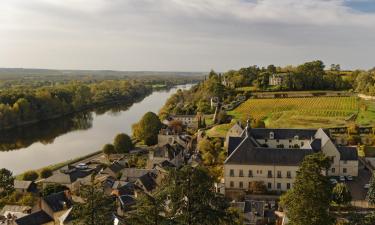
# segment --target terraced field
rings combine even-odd
[[[347,124],[348,122],[355,121],[359,112],[359,108],[360,103],[357,97],[315,97],[313,98],[289,98],[267,99],[250,99],[229,113],[238,119],[245,120],[249,117],[251,118],[265,121],[267,127],[273,127],[277,128],[286,127],[293,127],[310,128],[325,127],[342,126]]]

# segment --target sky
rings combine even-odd
[[[326,65],[339,63],[343,69],[369,69],[375,66],[375,0],[0,0],[0,67],[67,69],[98,69],[140,71],[207,71],[211,69],[222,71],[253,65],[265,66],[271,64],[282,66],[299,64],[318,59],[323,60]]]

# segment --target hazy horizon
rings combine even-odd
[[[0,4],[0,68],[16,68],[74,70],[150,71],[161,72],[205,72],[210,70],[223,71],[254,65],[265,66],[272,64],[278,66],[295,65],[318,59],[323,61],[328,66],[333,63],[341,65],[343,69],[369,69],[375,66],[372,54],[375,50],[375,1],[368,0],[190,0],[38,0],[3,0]]]

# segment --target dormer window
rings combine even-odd
[[[274,132],[270,132],[269,137],[269,139],[273,140],[274,138]]]
[[[296,134],[294,137],[295,140],[298,140],[299,138],[298,134],[297,136]]]

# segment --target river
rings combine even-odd
[[[150,95],[140,101],[129,106],[124,106],[120,105],[103,108],[98,109],[94,111],[80,113],[66,117],[50,121],[46,121],[35,125],[12,130],[0,133],[0,168],[6,168],[10,170],[15,174],[21,173],[27,170],[38,169],[46,166],[82,156],[98,151],[104,144],[112,142],[115,135],[122,132],[131,135],[131,126],[138,121],[146,112],[151,111],[157,113],[164,104],[168,97],[177,92],[178,89],[189,89],[192,85],[180,85],[168,90],[155,91]]]

